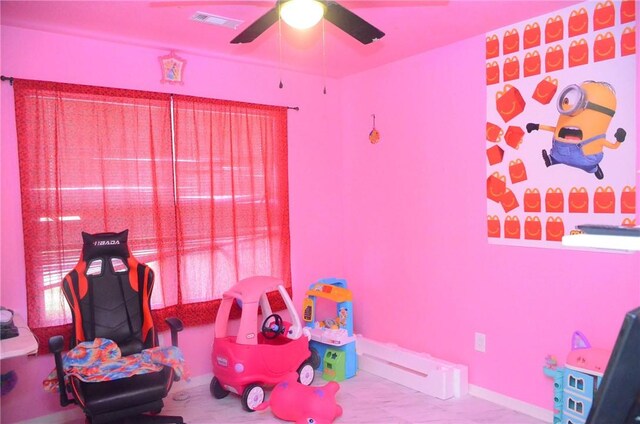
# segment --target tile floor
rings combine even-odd
[[[460,399],[440,400],[365,372],[360,370],[355,377],[340,383],[341,387],[335,398],[343,409],[343,415],[335,421],[336,424],[347,423],[389,424],[412,423],[469,424],[542,424],[542,421],[484,400],[471,396],[466,396]],[[165,401],[165,407],[161,413],[169,415],[182,415],[187,424],[243,423],[285,423],[274,417],[269,410],[249,413],[242,409],[239,397],[231,394],[224,399],[216,400],[210,395],[208,383],[181,390],[174,388]],[[41,422],[51,424],[83,424],[84,420],[81,414],[75,415],[78,418],[67,418],[62,421],[45,420]],[[317,377],[312,385],[325,385],[324,379]]]

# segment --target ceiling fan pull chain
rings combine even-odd
[[[326,52],[325,31],[325,19],[322,19],[322,51],[323,73],[323,94],[327,95],[326,94],[327,90],[326,89],[326,79],[327,75],[326,66]]]
[[[281,90],[284,86],[282,79],[282,18],[280,17],[280,13],[278,13],[278,34],[279,56],[279,60],[278,65],[279,77],[280,81],[279,83],[279,87]],[[280,9],[282,5],[278,5],[279,10]]]

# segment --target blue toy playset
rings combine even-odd
[[[352,293],[347,287],[347,283],[345,279],[327,278],[319,281],[311,285],[303,302],[303,319],[311,334],[310,348],[317,353],[320,360],[316,370],[321,371],[324,379],[330,381],[340,381],[355,376],[357,368],[357,359],[353,324]],[[325,299],[336,303],[336,314],[327,319],[317,319],[317,299]]]
[[[547,356],[545,366],[543,370],[546,376],[553,378],[554,382],[554,415],[553,424],[585,424],[587,418],[592,405],[595,394],[600,384],[610,355],[610,351],[592,347],[585,336],[581,332],[575,331],[572,337],[572,349],[567,358],[565,367],[558,367],[556,358],[552,356]]]

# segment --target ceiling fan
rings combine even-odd
[[[270,9],[236,36],[230,43],[234,44],[249,43],[253,41],[281,18],[291,26],[296,27],[288,22],[286,16],[289,9],[294,9],[299,6],[296,12],[320,11],[314,24],[318,22],[323,18],[332,23],[340,29],[364,44],[369,44],[382,38],[386,34],[338,2],[330,0],[278,0],[274,1],[252,0],[221,0],[216,1],[204,0],[172,0],[164,1],[151,1],[151,7],[173,7],[201,5],[240,4],[262,5],[266,3],[273,5]],[[437,3],[443,3],[438,1],[398,0],[387,1],[383,0],[377,0],[358,3],[358,7],[365,7],[380,6],[384,7],[415,6]]]
[[[315,21],[306,27],[314,26],[322,17],[359,41],[363,44],[367,44],[380,39],[386,34],[334,0],[277,0],[274,6],[262,16],[252,23],[230,42],[234,44],[248,43],[253,41],[270,27],[277,22],[281,16],[283,20],[288,21],[287,16],[297,12],[286,10],[298,6],[302,7],[305,12],[311,12],[314,8],[317,14]],[[301,4],[296,5],[296,3],[305,3]]]

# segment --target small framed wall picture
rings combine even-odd
[[[159,57],[159,61],[162,69],[162,76],[161,83],[179,84],[183,84],[184,69],[186,64],[185,60],[177,56],[174,52],[171,52],[167,55]]]

